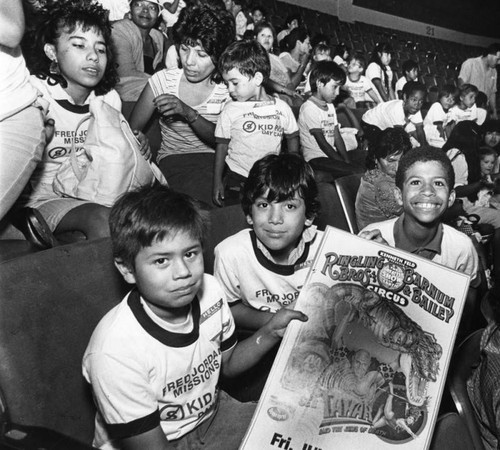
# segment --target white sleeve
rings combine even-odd
[[[214,275],[220,284],[229,303],[233,303],[242,300],[239,280],[236,274],[233,270],[237,265],[233,263],[231,255],[227,252],[221,251],[220,245],[217,245],[214,251],[215,252],[214,271]]]

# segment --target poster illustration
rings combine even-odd
[[[332,227],[327,227],[323,240],[295,307],[308,315],[308,322],[294,321],[289,325],[250,426],[241,446],[244,450],[276,450],[385,449],[400,447],[406,449],[427,449],[430,444],[452,350],[469,284],[468,276],[403,251],[363,239]]]

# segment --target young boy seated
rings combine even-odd
[[[420,111],[425,100],[426,96],[426,89],[424,85],[415,81],[411,81],[406,83],[403,89],[403,100],[392,100],[381,103],[374,108],[367,111],[362,118],[362,125],[365,135],[369,142],[375,142],[380,131],[390,127],[403,127],[410,136],[414,147],[426,144],[426,139],[423,127],[423,119]]]
[[[418,81],[419,70],[418,69],[418,65],[415,61],[411,60],[407,60],[402,64],[402,68],[403,76],[398,79],[395,86],[395,90],[397,95],[399,99],[403,99],[403,88],[408,81]]]
[[[381,222],[370,224],[360,232],[360,236],[386,243],[391,246],[410,252],[471,276],[471,286],[462,321],[465,322],[471,318],[475,299],[475,288],[481,283],[478,274],[478,255],[469,236],[441,222],[442,217],[448,207],[452,205],[455,199],[455,192],[453,188],[455,181],[454,170],[446,153],[436,148],[426,146],[410,150],[400,160],[396,175],[396,198],[404,210],[401,216]],[[464,322],[463,332],[471,325]]]
[[[122,302],[105,315],[94,331],[83,359],[83,374],[91,384],[98,410],[94,446],[109,449],[153,450],[202,448],[216,450],[237,448],[247,428],[255,405],[239,403],[217,388],[219,373],[235,376],[257,363],[281,338],[291,319],[308,320],[301,312],[284,309],[280,311],[263,327],[247,340],[237,343],[234,322],[223,291],[214,277],[204,274],[202,247],[207,224],[206,217],[190,197],[161,186],[143,188],[124,194],[112,208],[110,218],[111,235],[116,266],[127,282],[136,285]]]
[[[281,152],[282,138],[286,136],[288,152],[299,153],[298,127],[291,108],[283,101],[267,94],[263,86],[270,74],[270,60],[267,52],[258,42],[245,40],[233,43],[224,52],[219,61],[219,69],[227,85],[232,101],[226,102],[218,120],[215,132],[216,144],[213,190],[213,201],[218,207],[239,201],[238,195],[232,195],[230,199],[225,196],[228,190],[238,193],[254,162],[269,153],[279,154]],[[226,162],[226,174],[224,168]]]
[[[382,102],[377,90],[371,81],[363,74],[365,70],[365,60],[361,53],[355,53],[347,59],[347,77],[345,85],[353,99],[356,107],[368,109]]]
[[[256,330],[268,322],[275,313],[295,300],[303,283],[322,236],[312,223],[319,209],[318,192],[313,172],[309,165],[296,155],[284,154],[280,155],[268,155],[254,164],[244,185],[242,195],[242,208],[252,229],[245,229],[222,241],[215,249],[214,274],[223,287],[237,326],[245,329]]]
[[[301,151],[304,158],[315,171],[327,172],[333,177],[329,181],[361,171],[363,170],[351,163],[341,134],[336,112],[333,102],[338,95],[340,87],[345,83],[346,74],[336,63],[329,61],[322,61],[317,63],[310,74],[311,90],[312,94],[306,102],[301,106],[298,121],[300,135]]]

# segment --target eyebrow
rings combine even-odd
[[[67,39],[70,40],[77,39],[87,41],[89,40],[86,37],[77,35],[72,35]],[[107,46],[106,42],[102,40],[103,41],[97,41],[97,43],[103,45],[103,46]]]

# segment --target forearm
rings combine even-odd
[[[483,184],[479,181],[477,182],[471,183],[467,185],[459,186],[455,187],[456,195],[458,198],[467,196],[472,195],[476,193],[481,189],[482,185]]]
[[[493,92],[490,97],[489,102],[490,111],[495,119],[497,116],[496,96],[496,92]]]
[[[208,145],[215,148],[216,144],[215,139],[215,131],[216,125],[203,117],[196,110],[192,108],[188,107],[188,111],[186,112],[185,117],[193,131],[197,137]]]
[[[367,93],[373,101],[377,104],[379,104],[381,102],[380,99],[375,92],[371,89],[370,88],[367,92]]]
[[[290,89],[286,86],[282,84],[272,80],[268,79],[264,84],[265,89],[279,94],[283,94],[291,96],[295,95],[294,94],[294,90]]]
[[[23,36],[25,28],[25,24],[23,8],[21,0],[0,0],[0,45],[10,48],[14,48],[19,45]]]
[[[372,82],[375,86],[377,89],[380,96],[384,102],[389,100],[389,95],[386,93],[384,88],[380,79],[373,79]]]
[[[287,137],[287,145],[288,153],[296,154],[299,155],[300,153],[300,145],[298,136],[293,136],[291,137]]]
[[[228,144],[222,143],[217,143],[216,146],[214,165],[214,182],[222,182],[224,167],[225,160],[228,150]]]
[[[300,83],[302,79],[303,74],[307,65],[307,60],[301,63],[295,73],[289,73],[290,77],[290,81],[287,85],[287,89],[288,88],[292,90],[295,90]]]
[[[423,126],[423,123],[415,124],[416,132],[417,139],[422,147],[426,145],[426,138]]]
[[[238,328],[242,328],[254,331],[259,329],[265,325],[273,317],[273,313],[265,311],[258,310],[244,304],[240,302],[233,305],[231,305],[231,311],[234,317],[235,323]]]
[[[340,126],[336,126],[334,134],[335,144],[337,150],[341,158],[346,162],[350,162],[348,154],[345,145],[345,143],[340,132],[339,127]]]
[[[154,96],[151,88],[148,83],[141,94],[132,111],[129,119],[129,123],[132,129],[142,131],[155,111],[155,107],[153,103]]]

